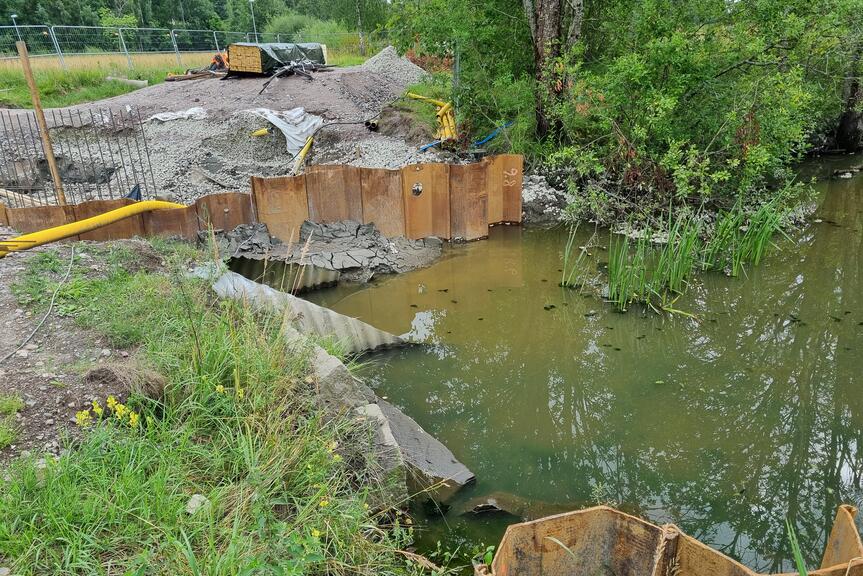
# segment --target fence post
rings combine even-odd
[[[125,43],[122,31],[122,28],[117,28],[119,38],[120,42],[121,48],[127,59],[128,66],[130,70],[133,69],[133,64]]]
[[[41,104],[39,92],[32,73],[26,43],[22,41],[17,41],[16,46],[30,93],[39,130],[43,148],[53,181],[56,197],[59,205],[66,205],[66,200],[49,133]]]
[[[48,27],[49,36],[51,39],[58,57],[61,66],[64,70],[68,70],[67,69],[64,58],[54,31],[54,27]]]
[[[180,54],[177,43],[174,29],[170,29],[170,34],[173,46],[175,53],[178,66],[182,67],[182,64]]]
[[[221,53],[218,42],[217,37],[216,31],[213,31],[213,37],[216,50],[217,53]]]

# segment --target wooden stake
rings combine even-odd
[[[51,141],[40,98],[30,64],[27,47],[25,41],[17,41],[16,45],[26,80],[29,88],[42,143],[43,149],[53,181],[58,204],[62,206],[67,204]]]

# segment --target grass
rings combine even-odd
[[[82,264],[75,268],[76,285],[60,291],[77,321],[98,330],[113,340],[140,346],[137,360],[163,373],[169,382],[162,398],[133,395],[125,400],[123,418],[100,402],[102,416],[90,409],[85,436],[75,448],[40,470],[35,456],[14,461],[0,481],[0,560],[17,574],[79,573],[166,574],[409,574],[413,570],[399,551],[411,537],[397,513],[372,503],[376,492],[363,447],[367,432],[348,420],[326,418],[311,401],[313,383],[307,383],[309,344],[285,342],[280,333],[282,318],[253,312],[240,303],[214,301],[208,286],[177,274],[134,272],[109,264],[105,253],[97,254],[106,271],[102,277],[84,276]],[[43,274],[43,300],[60,275],[31,264],[29,274]],[[205,496],[207,504],[192,515],[184,510],[193,494]],[[127,413],[131,410],[140,418],[134,425]]]
[[[15,414],[24,407],[24,403],[19,395],[0,395],[0,416],[10,416]]]
[[[0,449],[5,448],[14,442],[17,436],[17,430],[14,423],[13,416],[25,406],[20,396],[16,395],[0,395]]]
[[[0,449],[3,449],[14,443],[17,437],[17,430],[12,419],[8,417],[0,418]]]

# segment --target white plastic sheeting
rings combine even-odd
[[[307,140],[323,123],[323,118],[306,112],[301,106],[287,111],[276,111],[265,108],[250,109],[242,112],[261,117],[269,122],[283,133],[285,137],[287,150],[292,156],[296,156],[305,144]]]

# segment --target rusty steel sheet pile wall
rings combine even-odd
[[[154,236],[177,237],[189,240],[196,240],[199,231],[205,231],[210,228],[230,230],[241,224],[253,222],[253,212],[249,195],[240,193],[223,193],[203,197],[184,209],[158,210],[134,216],[68,239],[73,240],[92,240],[99,241],[129,238],[136,236]],[[25,234],[82,220],[135,202],[129,199],[87,201],[77,205],[18,208],[1,207],[0,215],[4,215],[5,224]]]
[[[460,238],[474,240],[487,237],[489,225],[501,223],[520,223],[523,159],[521,155],[502,155],[487,158],[477,163],[462,165],[434,164],[416,164],[393,170],[334,165],[319,165],[309,169],[306,174],[292,177],[252,178],[252,192],[258,221],[266,223],[272,234],[287,242],[298,240],[300,224],[307,219],[317,222],[330,222],[349,219],[364,223],[374,223],[385,236],[404,236],[413,239],[435,236],[445,239]]]
[[[185,209],[160,210],[137,215],[75,237],[71,240],[106,240],[145,236],[166,236],[194,240],[200,231],[211,229],[231,230],[241,224],[261,222],[267,225],[271,234],[286,242],[298,241],[300,227],[305,220],[323,223],[349,219],[364,223],[374,223],[386,237],[404,236],[414,239],[436,236],[443,239],[460,238],[474,240],[487,237],[490,224],[521,222],[521,201],[523,158],[518,155],[500,155],[467,165],[417,164],[394,170],[337,165],[317,165],[297,177],[251,178],[252,195],[234,192],[207,195]],[[128,199],[89,201],[74,205],[13,208],[0,204],[0,224],[7,225],[23,233],[29,233],[85,219],[133,203]]]
[[[475,565],[476,576],[525,576],[582,575],[604,573],[625,574],[636,576],[760,576],[756,572],[716,550],[681,532],[676,526],[669,524],[658,526],[606,506],[597,507],[551,516],[533,521],[510,525],[500,543],[491,566]],[[811,576],[863,576],[863,545],[854,522],[857,509],[843,504],[837,511],[820,568],[807,572]]]

